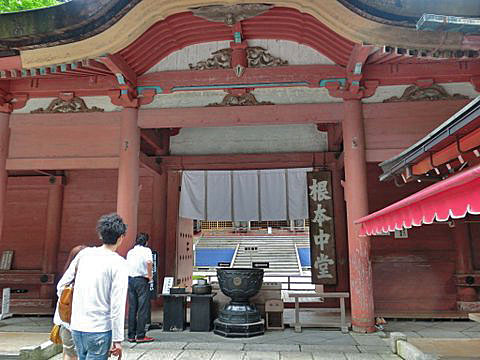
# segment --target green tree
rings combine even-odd
[[[45,7],[56,5],[62,2],[55,0],[0,0],[0,13],[14,12],[17,11],[27,10]]]

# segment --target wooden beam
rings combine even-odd
[[[47,158],[7,159],[6,164],[6,170],[54,170],[91,169],[118,169],[119,163],[118,157],[79,157],[77,158]]]
[[[371,53],[375,51],[375,47],[371,45],[364,45],[356,44],[353,49],[346,68],[347,73],[350,74],[352,73],[356,75],[360,75],[362,73],[362,69],[367,59]]]
[[[238,86],[251,87],[302,86],[300,85],[318,87],[321,80],[328,79],[335,79],[345,77],[345,69],[337,65],[295,65],[291,66],[287,66],[264,68],[247,68],[239,79],[231,69],[219,69],[204,71],[169,71],[155,72],[142,75],[138,79],[138,86],[160,86],[163,92],[169,92],[179,90],[194,90],[197,88],[226,88],[232,85]]]
[[[45,114],[10,114],[10,128],[25,127],[72,127],[83,127],[87,126],[98,127],[110,127],[108,126],[119,128],[120,126],[120,112],[85,112],[81,113],[57,113],[53,114],[49,113]]]
[[[162,155],[166,154],[166,150],[169,146],[164,142],[169,140],[163,135],[164,131],[160,133],[157,129],[141,129],[141,139],[153,149],[156,155]]]
[[[145,154],[142,152],[140,152],[140,165],[143,166],[143,167],[156,175],[162,175],[162,169],[160,165],[156,162],[156,157],[150,157]]]
[[[342,129],[341,123],[336,124],[317,124],[317,129],[323,132],[327,132],[328,147],[328,151],[333,151],[337,152],[340,151],[343,140]]]
[[[343,117],[343,103],[322,103],[320,104],[267,105],[249,106],[225,107],[202,107],[147,109],[139,111],[139,126],[142,128],[172,128],[179,127],[190,128],[220,126],[272,125],[298,124],[339,123]]]
[[[337,159],[336,168],[339,170],[343,170],[344,168],[344,152],[342,152],[338,157]]]
[[[324,86],[326,81],[345,80],[349,75],[344,67],[336,65],[295,65],[267,68],[247,68],[242,76],[238,78],[231,69],[222,69],[203,71],[164,71],[145,74],[138,77],[119,56],[104,57],[105,63],[110,65],[110,70],[115,74],[121,74],[128,82],[140,87],[155,87],[157,93],[166,93],[183,90],[207,90],[233,88],[247,88],[301,86],[315,87]],[[415,83],[420,79],[430,79],[436,83],[469,82],[480,73],[480,61],[476,60],[450,62],[442,61],[427,63],[373,64],[363,64],[362,69],[362,81],[377,81],[379,86],[411,84]],[[13,95],[17,93],[28,94],[32,97],[44,97],[57,96],[59,92],[74,92],[79,96],[106,95],[109,90],[118,89],[118,84],[113,75],[102,75],[82,76],[75,77],[70,75],[62,77],[51,74],[41,76],[15,79],[10,81],[10,91]],[[85,70],[92,69],[101,73],[106,70],[103,64],[90,61],[87,69],[82,65]],[[352,59],[362,60],[366,53],[361,53]]]
[[[120,85],[127,85],[124,83],[122,84],[118,76],[122,75],[125,81],[129,81],[135,87],[137,83],[137,77],[135,73],[129,65],[125,61],[120,55],[112,54],[108,55],[100,58],[101,62],[107,66],[110,71],[117,76],[117,80],[119,81]]]
[[[242,170],[296,168],[320,166],[331,164],[336,162],[335,155],[338,153],[330,152],[304,152],[300,153],[284,153],[262,154],[242,154],[220,155],[210,155],[160,156],[162,162],[170,170]]]
[[[292,65],[270,68],[247,68],[242,76],[238,78],[231,69],[222,69],[203,71],[166,71],[144,74],[138,78],[138,86],[155,86],[161,88],[163,93],[182,90],[196,90],[221,89],[244,86],[252,88],[267,87],[301,86],[302,82],[306,86],[314,87],[325,86],[320,82],[337,79],[344,79],[351,74],[347,73],[346,69],[337,65]],[[418,80],[428,78],[437,83],[452,82],[470,82],[471,78],[477,76],[480,72],[480,61],[468,61],[468,66],[463,66],[464,62],[447,62],[391,64],[363,64],[361,69],[362,81],[377,81],[379,86],[392,85],[412,84]],[[361,61],[369,54],[370,48],[366,47],[351,59]],[[351,66],[353,72],[356,63],[352,62]]]
[[[48,186],[52,186],[51,180],[51,176],[9,176],[8,181],[8,187],[13,186],[19,188],[25,187],[30,188],[33,186],[37,187]],[[63,180],[63,176],[55,176],[55,183],[60,184]]]
[[[12,70],[16,69],[18,70],[22,68],[22,63],[20,55],[14,55],[16,56],[0,57],[0,70]]]

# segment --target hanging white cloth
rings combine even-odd
[[[308,209],[306,172],[312,169],[276,169],[270,170],[218,171],[183,171],[180,201],[180,216],[191,219],[221,221],[255,221],[278,220],[291,220],[308,218]]]

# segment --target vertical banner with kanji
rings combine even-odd
[[[331,179],[331,173],[328,171],[315,171],[307,173],[307,181],[309,205],[310,254],[311,256],[311,275],[313,284],[321,284],[332,285],[337,283],[336,262],[334,226],[334,220]]]

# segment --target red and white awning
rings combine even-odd
[[[430,224],[436,221],[446,221],[450,219],[464,218],[467,214],[480,214],[480,164],[470,169],[464,171],[424,189],[404,199],[385,208],[355,221],[356,224],[361,224],[361,235],[375,235],[411,227],[426,224]]]

